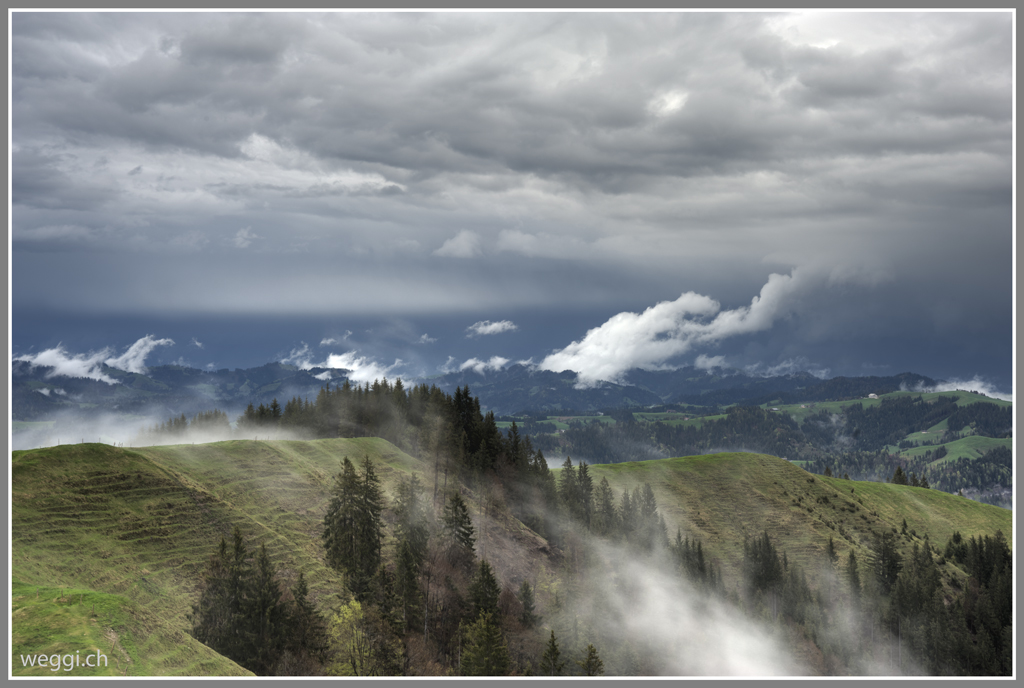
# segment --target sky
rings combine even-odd
[[[805,369],[821,376],[917,373],[948,380],[977,380],[1011,392],[1013,321],[1012,16],[1009,12],[759,13],[63,13],[15,12],[11,24],[11,356],[28,360],[110,360],[126,366],[177,362],[199,368],[247,367],[275,361],[354,368],[363,378],[428,376],[462,368],[486,372],[517,363],[549,370],[577,370],[581,385],[620,380],[629,368],[732,367],[761,375]]]

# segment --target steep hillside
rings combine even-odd
[[[70,613],[86,613],[73,605],[76,595],[118,595],[130,611],[117,618],[97,616],[95,623],[134,638],[137,649],[127,675],[247,673],[221,657],[219,664],[195,658],[211,652],[187,636],[187,615],[207,559],[236,524],[254,546],[265,544],[274,562],[293,577],[303,570],[315,602],[326,608],[342,589],[341,577],[323,565],[318,526],[325,512],[329,485],[343,455],[374,458],[383,474],[406,470],[414,461],[381,439],[292,442],[239,441],[201,445],[150,447],[131,451],[98,444],[72,445],[12,453],[12,576],[16,598],[22,590],[74,588],[68,603],[54,602],[54,608],[25,610],[54,617],[60,604],[69,604]],[[39,652],[27,637],[21,644],[22,652]],[[35,596],[20,595],[37,607]],[[16,637],[21,624],[15,614]]]
[[[994,533],[999,529],[1012,541],[1012,512],[934,490],[811,475],[792,463],[772,456],[746,453],[727,453],[589,467],[595,484],[606,477],[617,496],[646,482],[651,484],[672,538],[679,527],[685,536],[701,538],[710,556],[718,558],[729,582],[737,582],[744,537],[754,538],[766,529],[782,550],[812,576],[820,566],[830,535],[841,558],[853,547],[859,560],[867,562],[874,535],[889,530],[901,531],[904,518],[907,523],[907,536],[901,536],[901,545],[907,549],[927,535],[931,543],[941,548],[956,530],[966,537]]]

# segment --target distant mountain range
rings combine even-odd
[[[577,375],[571,371],[556,372],[534,370],[518,364],[498,371],[482,374],[471,371],[456,372],[420,380],[403,380],[407,386],[426,382],[450,393],[465,385],[480,399],[481,407],[500,416],[528,412],[588,412],[626,407],[641,408],[673,404],[708,406],[845,399],[906,389],[935,387],[936,380],[908,372],[886,377],[840,377],[824,380],[804,372],[768,377],[752,376],[738,370],[683,368],[666,371],[631,370],[622,384],[605,382],[593,387],[577,387]],[[118,416],[167,418],[184,414],[188,416],[216,408],[227,412],[232,419],[249,404],[269,404],[276,398],[281,405],[293,397],[314,399],[324,384],[341,385],[349,371],[317,368],[303,370],[290,364],[270,363],[256,368],[208,371],[174,365],[153,366],[144,373],[131,373],[104,366],[102,373],[116,381],[116,385],[93,379],[53,376],[53,369],[17,361],[12,364],[12,421],[36,421],[53,419],[67,412],[89,415],[104,413]]]

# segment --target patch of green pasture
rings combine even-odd
[[[55,587],[30,585],[14,580],[11,589],[12,650],[10,669],[13,676],[67,677],[132,676],[160,675],[165,660],[171,655],[175,660],[170,675],[250,675],[252,674],[187,635],[176,636],[172,642],[147,622],[147,614],[134,602],[123,596],[76,587]],[[39,656],[46,656],[46,666],[39,666]]]
[[[934,452],[939,446],[944,446],[947,452],[946,456],[931,462],[929,466],[935,466],[962,458],[974,459],[978,458],[988,451],[999,446],[1004,446],[1012,450],[1013,438],[991,438],[978,435],[971,435],[942,445],[920,446],[901,451],[902,456],[917,457],[922,456],[929,450]]]
[[[615,420],[608,416],[571,416],[549,415],[546,421],[555,425],[556,429],[561,430],[568,429],[571,422],[581,422],[585,424],[596,421],[606,424],[614,424]]]

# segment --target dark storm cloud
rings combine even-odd
[[[1008,316],[1011,263],[1012,16],[1008,13],[41,13],[17,12],[12,20],[14,304],[119,310],[373,312],[474,311],[473,320],[488,317],[495,305],[571,307],[607,299],[634,314],[690,291],[712,298],[727,312],[748,304],[773,274],[821,274],[822,294],[793,312],[793,327],[809,338],[819,329],[867,331],[915,321],[929,333],[982,332]],[[830,304],[871,302],[870,318],[854,304],[845,316]]]

